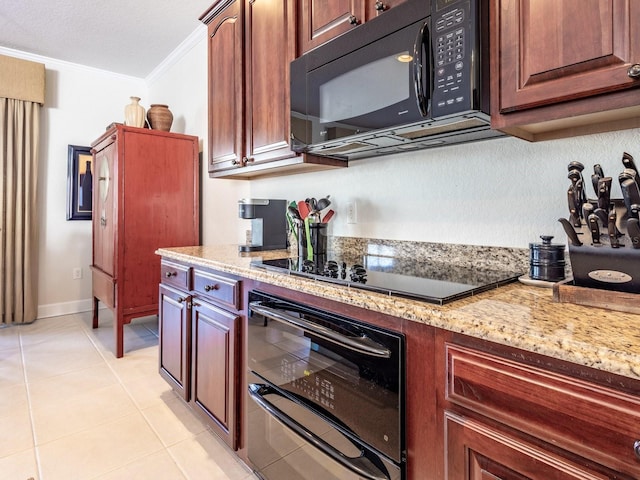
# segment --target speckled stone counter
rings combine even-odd
[[[156,253],[164,257],[206,267],[367,309],[386,313],[394,316],[568,361],[640,380],[640,315],[552,302],[552,289],[532,287],[514,283],[442,306],[433,305],[425,302],[383,295],[363,290],[266,270],[250,266],[251,260],[281,258],[289,255],[288,251],[279,251],[239,254],[236,245],[222,246],[202,246],[159,249]]]

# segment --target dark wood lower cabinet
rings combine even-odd
[[[243,333],[249,290],[256,289],[316,308],[400,332],[406,335],[406,428],[407,480],[628,480],[640,478],[640,381],[398,318],[260,282],[235,277],[198,266],[162,260],[163,282],[160,287],[160,373],[183,397],[204,422],[236,451],[241,459],[248,461],[244,439],[251,435],[243,418],[245,370],[241,350],[247,346]]]
[[[159,287],[159,373],[214,432],[234,450],[238,448],[240,421],[238,417],[240,400],[239,383],[241,374],[240,365],[240,322],[242,317],[237,309],[240,282],[236,279],[212,270],[193,267],[187,264],[163,259],[161,263],[162,281]]]
[[[590,467],[587,461],[572,460],[516,437],[478,421],[445,411],[446,473],[446,480],[585,480],[629,478],[596,466]]]
[[[192,332],[193,340],[192,363],[193,369],[192,373],[193,389],[192,402],[194,409],[204,416],[212,427],[234,450],[237,444],[236,399],[236,377],[239,371],[237,364],[238,324],[241,318],[198,299],[194,299],[192,305]]]
[[[187,402],[190,398],[190,330],[191,313],[188,307],[190,295],[165,285],[160,285],[159,298],[159,341],[160,363],[160,373]]]

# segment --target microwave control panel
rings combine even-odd
[[[433,62],[433,72],[432,117],[436,118],[473,109],[473,88],[474,80],[472,76],[473,49],[475,36],[472,19],[475,13],[471,9],[471,4],[467,1],[457,3],[443,11],[439,11],[432,18],[431,27]]]

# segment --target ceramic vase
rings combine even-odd
[[[149,109],[147,113],[147,117],[149,124],[152,129],[164,131],[170,131],[173,119],[173,116],[167,105],[157,104],[152,104]]]
[[[132,96],[131,98],[131,103],[125,106],[125,125],[130,126],[138,127],[140,128],[144,126],[145,120],[145,109],[139,104],[140,98]]]

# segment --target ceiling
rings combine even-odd
[[[0,0],[0,46],[65,61],[141,78],[145,78],[175,49],[201,25],[198,19],[209,7],[214,0]]]

